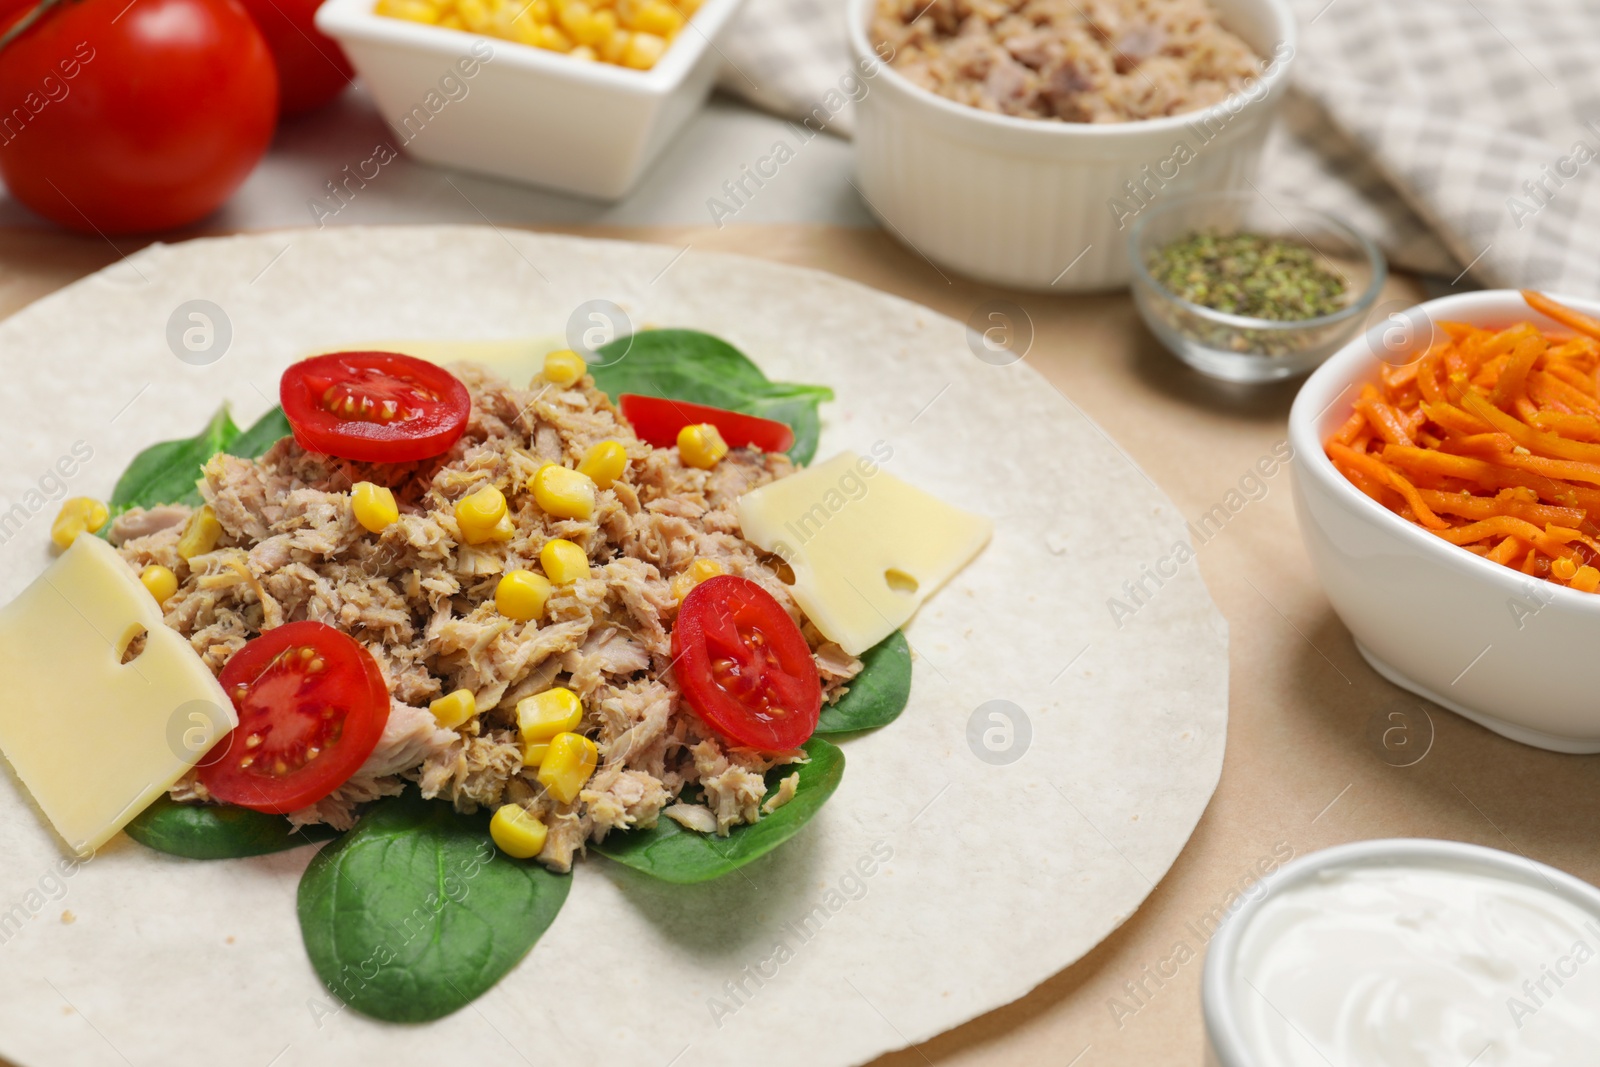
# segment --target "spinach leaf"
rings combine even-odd
[[[162,504],[186,504],[197,507],[203,502],[197,487],[203,465],[216,453],[224,450],[238,438],[239,432],[225,406],[218,410],[204,429],[194,437],[158,443],[141,451],[118,480],[108,505],[112,517],[134,507],[151,507]]]
[[[739,350],[712,335],[685,329],[650,330],[615,339],[597,351],[607,363],[590,367],[598,387],[615,400],[622,392],[687,401],[747,413],[785,423],[793,429],[796,441],[788,453],[797,465],[807,464],[815,453],[820,432],[819,403],[833,399],[833,391],[825,386],[772,382]]]
[[[225,449],[231,455],[248,459],[259,458],[280,439],[291,434],[292,430],[281,406],[274,406],[247,429],[243,430]]]
[[[687,830],[669,818],[662,817],[654,828],[609,834],[602,843],[589,846],[595,851],[619,863],[673,884],[692,884],[719,878],[771,851],[797,833],[832,794],[841,780],[845,761],[841,750],[829,742],[815,737],[803,746],[812,759],[802,767],[775,767],[767,776],[769,792],[785,776],[798,770],[800,777],[797,792],[789,802],[754,824],[733,828],[726,838]]]
[[[313,858],[299,885],[298,910],[304,942],[315,970],[327,987],[359,1012],[390,1022],[421,1022],[447,1016],[483,994],[523,958],[555,918],[567,896],[571,878],[552,874],[534,862],[513,860],[491,844],[487,814],[461,815],[447,803],[425,800],[410,790],[373,807],[349,834]]]
[[[902,632],[897,630],[861,655],[863,670],[850,682],[848,691],[835,705],[823,707],[815,733],[821,735],[848,733],[884,726],[896,719],[906,706],[910,693],[912,665],[909,645]]]
[[[293,833],[286,818],[228,805],[203,805],[181,804],[164,795],[154,802],[124,828],[130,837],[153,850],[193,859],[209,860],[265,855],[337,836],[337,832],[324,825],[311,825]]]

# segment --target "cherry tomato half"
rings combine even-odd
[[[793,429],[783,423],[759,417],[709,406],[635,394],[622,394],[619,398],[620,411],[640,439],[656,447],[665,448],[675,446],[679,432],[684,426],[710,423],[716,427],[730,448],[750,447],[763,452],[785,452],[794,445]]]
[[[380,352],[344,352],[319,356],[296,363],[286,370],[280,382],[280,400],[297,442],[308,451],[378,464],[406,462],[443,455],[463,433],[471,410],[470,394],[462,383],[442,367],[410,356]]]
[[[242,183],[266,151],[275,129],[278,110],[277,78],[266,42],[244,9],[233,0],[73,0],[50,7],[0,51],[0,107],[7,119],[0,133],[0,173],[15,198],[40,215],[71,229],[104,235],[160,230],[192,223],[212,213]],[[11,25],[36,3],[10,4]]]
[[[322,800],[349,779],[374,751],[389,716],[389,693],[377,664],[369,652],[345,633],[320,622],[306,621],[282,625],[245,644],[225,665],[219,679],[238,712],[239,725],[206,758],[198,777],[216,799],[262,812],[287,813]]]
[[[722,575],[702,581],[684,598],[671,636],[675,675],[686,701],[705,722],[734,743],[766,752],[796,748],[811,737],[819,718],[822,695],[818,670],[803,634],[777,600],[757,584],[740,576]]]

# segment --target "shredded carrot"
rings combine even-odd
[[[1488,397],[1473,390],[1462,397],[1463,408],[1513,439],[1518,444],[1535,454],[1553,458],[1600,464],[1600,445],[1568,440],[1556,434],[1544,432],[1526,424],[1519,418],[1495,406]]]
[[[1509,566],[1527,548],[1516,537],[1507,537],[1496,546],[1487,552],[1486,557],[1494,562]]]
[[[1566,411],[1600,413],[1600,402],[1572,382],[1570,374],[1559,373],[1557,368],[1547,365],[1546,369],[1534,375],[1529,384],[1534,400],[1540,407]]]
[[[1376,433],[1388,443],[1412,446],[1413,442],[1399,414],[1394,407],[1374,397],[1364,397],[1356,402],[1357,410],[1364,414]]]
[[[1531,319],[1494,330],[1457,322],[1439,322],[1430,348],[1403,367],[1381,366],[1376,381],[1364,385],[1345,418],[1326,439],[1324,448],[1338,470],[1369,498],[1447,541],[1509,568],[1574,588],[1599,591],[1600,569],[1600,321],[1535,292],[1523,291],[1529,307],[1574,333],[1542,328]]]
[[[1531,544],[1544,554],[1553,558],[1572,555],[1566,546],[1566,542],[1527,522],[1508,516],[1504,515],[1471,523],[1465,526],[1434,531],[1437,535],[1454,544],[1465,545],[1500,536],[1510,536]]]
[[[1588,415],[1563,413],[1557,411],[1539,410],[1528,421],[1541,429],[1556,433],[1573,440],[1600,442],[1600,420]]]
[[[1540,293],[1529,290],[1522,290],[1522,296],[1529,306],[1550,318],[1565,325],[1578,332],[1600,340],[1600,321],[1580,312],[1567,307]]]
[[[1330,456],[1350,467],[1362,471],[1375,481],[1396,491],[1402,496],[1421,524],[1436,530],[1446,528],[1449,524],[1434,514],[1422,500],[1415,486],[1377,456],[1331,442],[1327,447]]]
[[[1512,498],[1478,496],[1430,489],[1418,489],[1419,495],[1434,512],[1456,516],[1471,520],[1480,520],[1503,516],[1509,516],[1540,526],[1576,527],[1588,517],[1582,509],[1548,505]]]
[[[1358,409],[1353,411],[1344,424],[1332,434],[1332,439],[1341,444],[1349,445],[1366,425],[1365,415]]]
[[[1596,383],[1593,377],[1572,366],[1568,363],[1558,360],[1553,360],[1545,363],[1545,372],[1569,385],[1585,398],[1589,407],[1600,410],[1600,403],[1596,403]]]

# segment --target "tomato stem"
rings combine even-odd
[[[41,0],[35,6],[0,37],[0,50],[4,49],[28,29],[53,7],[57,6],[62,0]]]

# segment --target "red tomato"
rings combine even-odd
[[[785,423],[709,406],[634,394],[622,394],[619,398],[620,411],[640,439],[656,447],[666,448],[676,445],[678,432],[685,426],[709,423],[716,427],[730,448],[750,447],[764,452],[786,452],[794,443],[793,431]]]
[[[447,371],[433,363],[402,354],[378,352],[343,352],[313,357],[290,366],[280,381],[280,401],[297,441],[305,450],[365,462],[396,463],[430,458],[445,453],[463,433],[472,407],[467,387]]]
[[[682,603],[672,635],[675,677],[686,700],[703,720],[734,743],[766,752],[793,749],[811,737],[819,718],[822,695],[817,667],[803,634],[778,601],[756,583],[741,577],[725,575],[709,578],[692,589]]]
[[[382,734],[389,716],[389,693],[373,655],[346,634],[324,623],[303,621],[282,625],[245,644],[225,665],[219,679],[238,712],[239,723],[200,769],[199,777],[211,794],[222,801],[264,812],[285,813],[313,804],[343,784],[370,756]]]
[[[338,96],[352,80],[353,70],[339,45],[315,28],[313,18],[322,0],[241,0],[263,35],[271,52],[278,76],[280,113],[286,117],[302,114],[322,106]]]
[[[268,47],[244,9],[231,0],[72,0],[54,5],[0,51],[0,175],[16,199],[43,216],[75,230],[113,234],[159,230],[189,224],[210,214],[241,184],[267,150],[277,118],[277,81]]]

